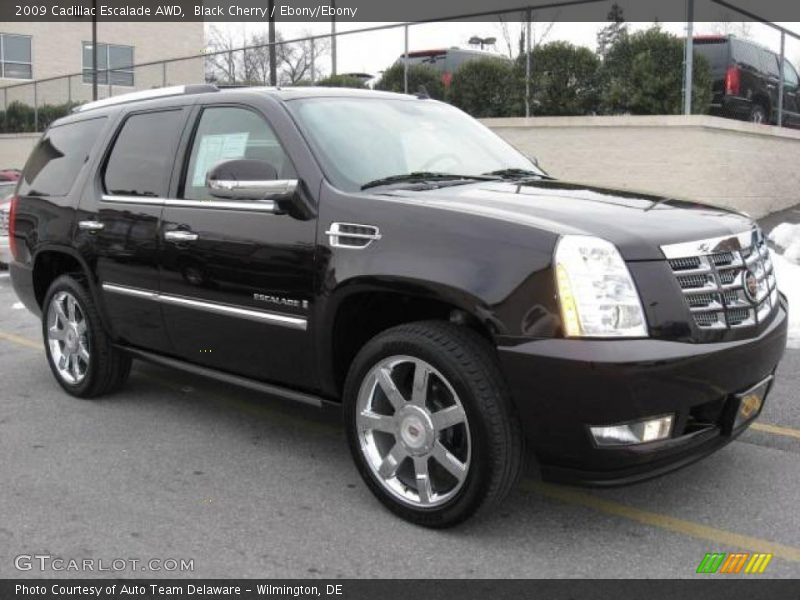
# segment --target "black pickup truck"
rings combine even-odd
[[[418,524],[443,528],[496,505],[513,486],[529,457],[545,478],[594,485],[628,484],[687,464],[727,444],[760,413],[786,342],[787,304],[777,287],[768,249],[759,228],[745,215],[692,202],[556,180],[475,120],[447,105],[422,97],[342,89],[218,89],[203,85],[141,92],[85,105],[50,126],[30,156],[11,207],[12,284],[23,303],[41,317],[47,359],[57,382],[71,395],[89,399],[118,389],[129,375],[132,358],[149,360],[313,405],[342,404],[353,459],[368,486],[392,511]]]

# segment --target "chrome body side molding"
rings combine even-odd
[[[176,305],[218,314],[242,318],[264,323],[268,323],[305,331],[307,327],[307,318],[260,310],[239,307],[226,304],[195,299],[148,290],[104,282],[102,286],[103,290],[108,292],[151,300],[167,304]]]
[[[230,201],[220,200],[193,200],[166,198],[146,196],[136,196],[105,194],[101,196],[102,202],[124,204],[138,204],[155,205],[182,208],[199,208],[221,210],[229,210],[255,212],[276,213],[276,203],[271,200]]]

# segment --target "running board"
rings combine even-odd
[[[184,361],[164,356],[127,346],[116,346],[121,350],[137,358],[150,362],[162,365],[227,383],[250,389],[319,408],[331,403],[327,402],[321,397],[262,382],[210,368],[197,365]]]

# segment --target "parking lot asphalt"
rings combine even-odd
[[[656,480],[624,488],[597,490],[542,484],[527,476],[497,512],[449,531],[430,531],[405,523],[390,514],[367,492],[350,460],[338,412],[311,409],[196,376],[138,362],[125,389],[109,397],[91,401],[70,398],[58,387],[45,362],[38,320],[19,305],[5,271],[0,278],[0,578],[125,576],[164,577],[477,577],[648,577],[691,578],[706,552],[763,552],[775,554],[764,575],[705,575],[701,577],[800,577],[800,367],[800,350],[787,350],[774,388],[759,422],[739,439],[707,459]],[[73,559],[192,559],[194,571],[182,573],[159,571],[88,572],[18,571],[14,557],[34,554]]]

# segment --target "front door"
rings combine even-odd
[[[163,214],[161,264],[161,304],[171,341],[182,359],[251,378],[299,387],[309,387],[313,362],[307,318],[312,295],[315,220],[302,221],[285,214],[272,214],[260,202],[234,201],[212,197],[205,183],[207,171],[220,161],[241,158],[265,160],[274,167],[279,179],[297,179],[296,171],[265,116],[259,111],[240,105],[212,104],[200,107],[185,158],[177,199],[166,202]]]

